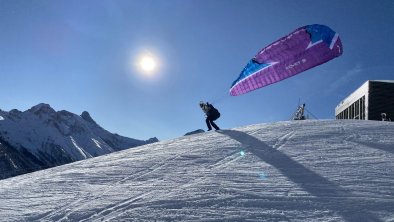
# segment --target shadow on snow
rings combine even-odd
[[[246,133],[233,130],[222,130],[217,132],[225,135],[241,143],[245,148],[263,161],[271,165],[280,171],[288,178],[305,190],[305,191],[318,198],[315,202],[316,205],[326,208],[341,215],[346,221],[381,221],[381,220],[367,211],[372,209],[371,203],[367,203],[347,190],[332,182],[295,161],[285,154],[267,145],[258,139]],[[386,206],[379,206],[380,209]]]

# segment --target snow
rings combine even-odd
[[[14,149],[20,150],[24,149],[42,162],[45,165],[42,167],[57,165],[68,162],[80,160],[110,153],[115,151],[149,143],[156,142],[157,140],[151,139],[147,141],[134,139],[110,133],[97,124],[91,117],[88,112],[84,111],[82,116],[77,115],[64,110],[60,111],[56,111],[47,104],[41,103],[23,112],[16,110],[12,110],[8,112],[0,110],[0,129],[0,138],[8,143]],[[37,166],[29,166],[25,163],[21,164],[27,168],[37,168]],[[21,163],[15,162],[17,166]]]
[[[196,134],[126,150],[0,181],[0,219],[6,221],[189,221],[394,221],[394,137],[394,123],[387,122],[347,120],[312,121],[308,120],[255,125],[225,130]]]
[[[6,159],[7,157],[9,161],[12,165],[14,169],[18,169],[19,168],[14,162],[12,159],[13,158],[11,158],[6,154],[4,155]]]
[[[97,149],[94,143],[90,139],[86,139],[83,134],[71,131],[69,126],[84,126],[83,122],[80,125],[78,121],[82,122],[78,116],[74,115],[59,115],[56,117],[57,113],[48,105],[44,104],[40,104],[24,112],[15,115],[7,114],[9,117],[13,116],[13,118],[8,118],[0,122],[0,132],[5,131],[10,139],[8,142],[15,147],[23,147],[28,148],[31,153],[36,154],[49,151],[53,147],[45,147],[49,145],[54,144],[65,149],[72,158],[76,160],[80,160],[93,155],[88,155],[82,154],[80,149],[75,149],[76,148],[75,144],[78,143],[79,148],[83,147],[85,152],[89,154],[94,154],[103,155],[114,151],[110,146],[105,146],[105,149]],[[65,121],[57,121],[55,126],[51,123],[60,118]],[[73,136],[73,141],[64,135],[71,135]],[[87,135],[89,131],[88,127],[83,128]],[[100,140],[98,136],[96,136],[96,140]]]
[[[78,150],[81,156],[83,156],[84,159],[88,158],[84,151],[84,149],[79,146],[76,142],[74,138],[71,136],[70,137],[70,138],[72,142],[72,143],[76,149],[77,150]]]
[[[98,148],[102,149],[102,148],[99,141],[93,138],[90,139],[95,143]]]

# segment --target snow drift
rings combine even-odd
[[[147,145],[12,178],[0,181],[0,220],[11,221],[33,220],[42,221],[192,221],[379,221],[394,221],[394,215],[394,140],[393,136],[394,124],[387,122],[346,120],[348,121],[300,121],[263,124],[191,135],[172,140]]]

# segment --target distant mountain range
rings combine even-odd
[[[93,120],[89,113],[85,111],[80,115],[75,114],[64,110],[60,111],[55,111],[50,105],[41,103],[35,106],[30,109],[23,112],[15,109],[8,112],[0,110],[0,179],[2,179],[21,174],[90,158],[137,146],[158,142],[156,137],[146,140],[139,140],[126,137],[111,133],[104,129]]]

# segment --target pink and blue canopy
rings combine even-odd
[[[314,24],[301,27],[264,48],[252,59],[248,63],[239,76],[233,83],[230,90],[230,95],[235,96],[240,95],[248,92],[277,82],[295,75],[326,62],[342,54],[342,44],[338,34],[328,27],[324,25]]]

